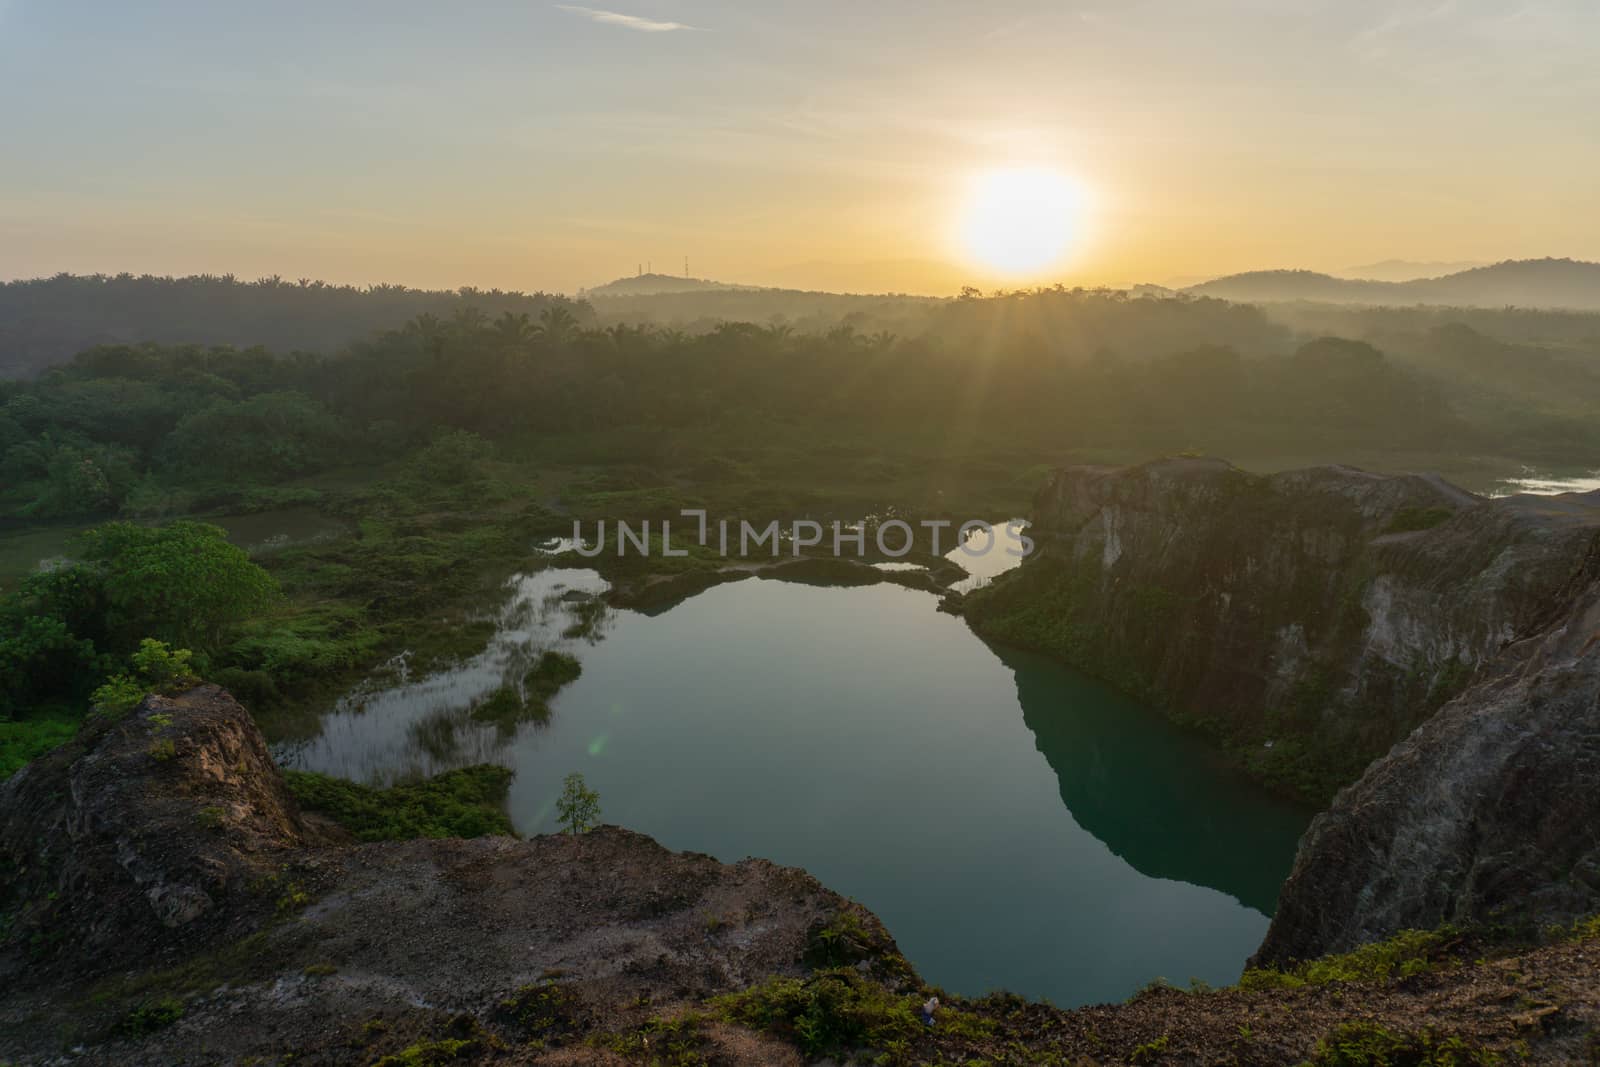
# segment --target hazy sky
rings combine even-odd
[[[122,270],[570,290],[632,272],[645,259],[658,269],[756,283],[943,292],[988,278],[952,245],[970,175],[999,166],[1054,167],[1086,190],[1085,234],[1051,281],[1122,284],[1281,266],[1335,269],[1382,259],[1479,260],[1548,255],[1600,258],[1600,4],[1592,0],[1067,0],[1063,2],[596,0],[593,6],[506,0],[270,0],[0,0],[0,277]]]

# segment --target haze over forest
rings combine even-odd
[[[1600,5],[1591,0],[740,0],[273,0],[0,0],[0,798],[0,1063],[443,1065],[1176,1064],[1329,1067],[1600,1062]]]

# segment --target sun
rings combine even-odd
[[[1002,274],[1017,275],[1039,271],[1062,260],[1081,237],[1084,199],[1080,186],[1065,174],[1048,168],[1014,168],[991,170],[973,178],[959,229],[961,241],[967,254],[978,263]]]

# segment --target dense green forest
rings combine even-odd
[[[252,492],[334,467],[394,457],[455,429],[496,441],[561,438],[546,445],[574,460],[640,463],[658,488],[688,481],[760,481],[773,461],[834,464],[839,470],[928,446],[963,456],[978,437],[1002,437],[1007,451],[1049,460],[1074,449],[1330,452],[1380,441],[1388,449],[1494,451],[1502,442],[1458,413],[1444,389],[1364,343],[1325,338],[1299,344],[1256,309],[1216,301],[1127,299],[1115,293],[1049,291],[941,304],[925,334],[908,338],[838,326],[821,335],[739,322],[695,335],[643,326],[586,327],[570,308],[557,304],[538,314],[460,310],[446,319],[428,313],[332,356],[204,346],[123,345],[94,347],[38,379],[0,386],[0,517],[38,519],[161,515],[250,502]],[[1499,346],[1457,325],[1434,331],[1492,386],[1507,384],[1501,365],[1515,360],[1525,394],[1543,386],[1566,398],[1595,387],[1592,369],[1549,358],[1536,375],[1523,348]],[[1594,429],[1552,418],[1529,428],[1518,450],[1527,459],[1553,459],[1594,442]],[[694,476],[707,463],[727,477]]]
[[[885,513],[998,517],[1025,511],[1048,465],[1199,450],[1242,460],[1350,461],[1381,454],[1393,465],[1439,467],[1438,459],[1510,473],[1519,464],[1597,466],[1600,426],[1583,415],[1600,402],[1600,362],[1583,316],[1350,311],[1309,321],[1393,345],[1327,335],[1224,301],[1054,289],[926,304],[916,333],[865,332],[844,321],[811,333],[780,323],[724,322],[697,334],[648,324],[596,324],[586,306],[550,299],[529,310],[422,312],[329,353],[150,342],[93,346],[38,376],[0,383],[0,529],[14,538],[59,533],[65,566],[23,577],[40,557],[29,540],[0,581],[0,769],[8,770],[73,727],[108,677],[137,677],[136,656],[147,638],[190,652],[196,669],[227,684],[257,709],[292,716],[381,657],[407,647],[425,661],[469,651],[487,635],[451,606],[483,594],[527,558],[532,538],[569,530],[574,518],[636,519],[703,505],[726,517],[846,519]],[[250,556],[197,517],[234,514],[304,506],[337,520],[343,535]],[[693,557],[648,564],[690,570],[713,565]]]

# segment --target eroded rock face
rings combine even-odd
[[[175,697],[151,696],[118,722],[86,728],[79,739],[27,766],[0,787],[0,905],[12,916],[0,949],[0,982],[24,974],[34,981],[56,968],[108,968],[127,961],[151,962],[212,934],[250,908],[227,909],[226,901],[270,906],[285,851],[307,844],[305,827],[259,732],[246,710],[217,686],[201,686]]]
[[[1600,907],[1600,494],[1482,499],[1427,476],[1382,476],[1338,466],[1256,477],[1216,460],[1171,460],[1129,468],[1072,468],[1058,472],[1035,501],[1040,557],[973,598],[967,613],[981,634],[1039,646],[1155,700],[1180,717],[1210,723],[1255,769],[1350,783],[1307,831],[1258,963],[1340,952],[1410,927],[1432,928],[1446,921],[1563,923]],[[1287,747],[1299,763],[1272,764]]]
[[[1258,476],[1217,460],[1175,459],[1127,468],[1075,467],[1058,471],[1036,498],[1034,531],[1041,557],[971,599],[967,614],[981,634],[1051,652],[1140,694],[1187,720],[1204,722],[1250,755],[1266,776],[1324,801],[1480,673],[1517,637],[1536,631],[1562,596],[1600,527],[1600,500],[1560,507],[1533,497],[1486,501],[1430,476],[1384,476],[1339,466]]]
[[[1600,557],[1598,550],[1586,560],[1584,584],[1546,630],[1516,642],[1485,672],[1494,676],[1460,695],[1374,766],[1313,822],[1302,843],[1273,923],[1254,963],[1281,963],[1349,949],[1407,928],[1431,928],[1447,921],[1507,922],[1518,925],[1565,924],[1600,910]]]

